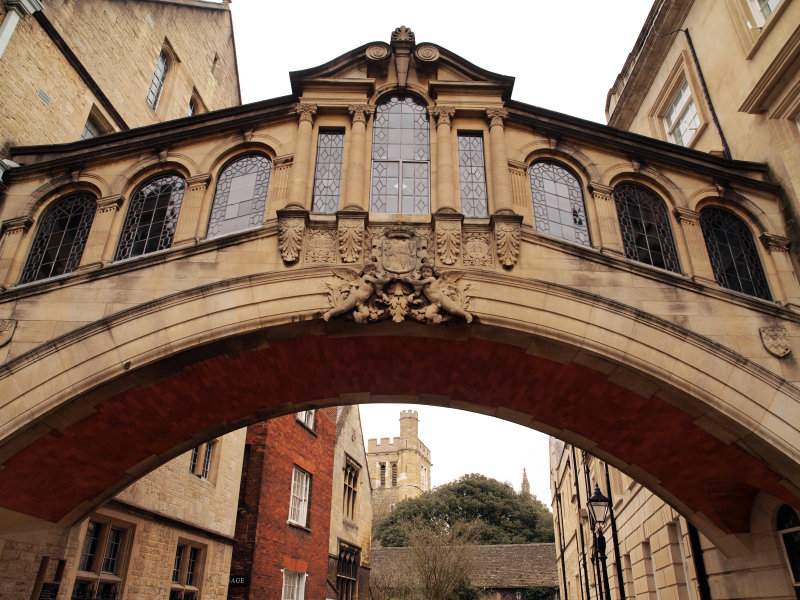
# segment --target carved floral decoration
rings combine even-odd
[[[340,221],[338,231],[338,241],[341,258],[343,263],[354,263],[360,260],[364,234],[364,227],[363,220],[353,220],[351,221]]]
[[[503,266],[508,268],[513,267],[516,263],[518,258],[520,247],[520,226],[518,222],[498,222],[495,227],[495,237],[498,259]]]
[[[457,261],[461,248],[461,225],[458,221],[448,223],[437,223],[435,234],[436,240],[437,253],[442,264],[448,265],[452,265]]]
[[[332,284],[326,284],[330,308],[322,317],[327,321],[336,316],[351,318],[359,324],[389,319],[398,324],[408,318],[424,323],[437,324],[459,317],[470,323],[474,316],[467,311],[470,285],[461,284],[461,273],[451,272],[437,276],[427,255],[427,240],[413,231],[405,228],[387,229],[373,236],[371,242],[371,255],[360,270],[349,268],[333,269],[337,280]]]
[[[287,217],[285,218],[279,218],[278,228],[279,240],[279,251],[284,262],[289,263],[296,262],[299,258],[303,240],[305,227],[305,219],[302,217]]]

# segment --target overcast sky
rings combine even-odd
[[[391,32],[402,24],[414,30],[417,43],[432,41],[484,69],[516,78],[512,97],[517,100],[604,124],[606,95],[631,50],[651,6],[651,0],[534,0],[487,3],[468,0],[438,4],[413,0],[345,3],[332,1],[271,2],[264,0],[233,0],[232,7],[243,103],[291,94],[288,72],[317,66],[373,40],[389,42]],[[420,438],[432,451],[432,484],[438,485],[452,480],[465,473],[478,472],[512,484],[519,491],[523,467],[527,468],[533,494],[548,504],[550,500],[546,437],[523,427],[484,416],[433,407],[414,407],[420,412]],[[400,405],[374,405],[361,408],[365,438],[398,436]]]

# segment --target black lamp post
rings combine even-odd
[[[593,528],[596,528],[596,552],[601,564],[604,590],[606,600],[611,600],[610,589],[606,564],[606,547],[602,527],[608,516],[610,505],[609,499],[602,494],[597,483],[595,489],[592,495],[587,501],[589,511],[592,517],[593,524]]]

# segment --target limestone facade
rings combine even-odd
[[[374,517],[379,518],[394,509],[395,505],[402,500],[416,497],[431,489],[431,452],[419,438],[418,433],[419,420],[417,410],[403,410],[400,415],[400,436],[392,438],[368,439],[367,456],[369,467],[369,474],[372,486],[372,501]]]
[[[240,104],[231,15],[228,4],[191,0],[163,0],[155,2],[118,2],[111,0],[84,2],[53,0],[39,5],[19,20],[0,59],[0,124],[0,158],[8,158],[10,146],[71,142],[80,140],[87,121],[91,119],[101,133],[117,132],[157,122],[184,117],[192,99],[197,113]],[[154,107],[146,100],[161,49],[166,52],[168,67],[161,96]],[[0,9],[0,20],[6,16],[4,7]]]
[[[331,516],[328,549],[329,562],[328,575],[329,589],[327,598],[336,598],[340,600],[370,600],[369,579],[371,564],[372,491],[358,405],[337,406],[336,444],[334,448],[331,505]]]
[[[718,548],[681,515],[646,487],[613,467],[573,446],[551,438],[550,451],[552,506],[555,523],[557,557],[561,598],[574,600],[598,597],[604,586],[602,563],[594,559],[595,544],[587,503],[596,486],[611,500],[610,516],[602,529],[606,544],[607,575],[612,598],[630,598],[692,600],[747,598],[769,598],[794,599],[796,594],[791,569],[778,527],[778,511],[785,505],[765,495],[758,498],[751,514],[751,537],[739,541],[744,547],[735,552]]]

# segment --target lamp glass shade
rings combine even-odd
[[[602,524],[606,521],[608,515],[610,502],[608,498],[603,495],[600,490],[597,484],[593,493],[588,499],[587,503],[595,522]]]

